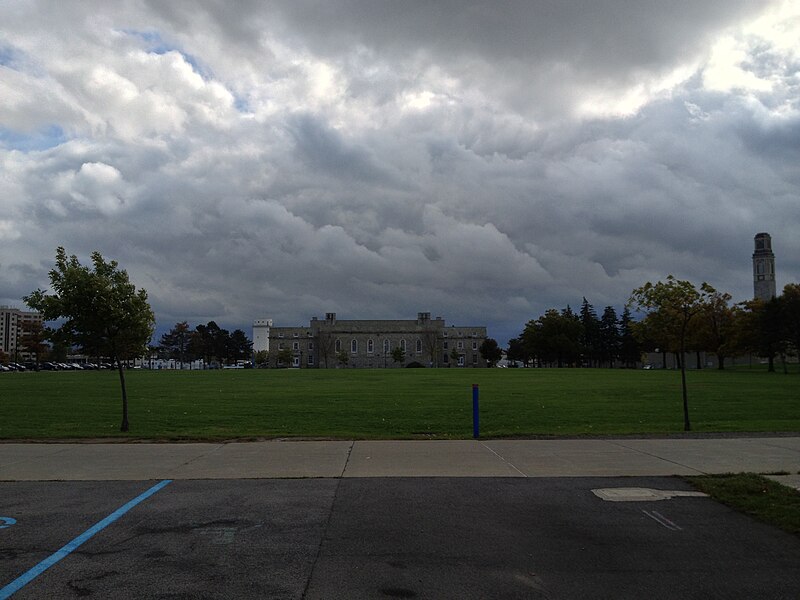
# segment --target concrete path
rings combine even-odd
[[[629,439],[393,441],[273,441],[238,443],[116,443],[0,444],[0,481],[71,481],[304,478],[440,477],[526,477],[659,476],[738,472],[774,473],[789,472],[779,480],[800,488],[800,440],[799,436],[710,439]]]

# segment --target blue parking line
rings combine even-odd
[[[0,600],[5,600],[18,591],[46,570],[67,556],[99,532],[117,520],[131,509],[168,485],[173,480],[163,480],[140,495],[130,501],[91,527],[50,556],[4,587],[0,591]]]

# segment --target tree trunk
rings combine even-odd
[[[683,401],[684,423],[684,431],[690,431],[691,429],[688,408],[688,397],[686,379],[685,360],[681,360],[681,371],[682,389]],[[685,334],[686,324],[685,322],[681,334],[681,347],[680,349],[681,355],[684,355],[685,349]]]
[[[128,409],[128,404],[125,381],[123,365],[121,361],[117,360],[118,370],[120,380],[122,395],[122,419],[120,432],[129,432]]]
[[[724,370],[724,366],[725,356],[721,354],[717,354],[718,364],[718,369],[720,370]]]
[[[702,368],[701,354],[698,350],[696,353],[696,366],[698,370],[701,370]]]
[[[768,358],[768,372],[773,373],[775,372],[774,359],[774,355],[771,354]]]

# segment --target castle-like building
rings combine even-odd
[[[430,313],[418,313],[416,320],[338,320],[335,313],[327,313],[324,320],[313,317],[308,327],[268,327],[268,345],[270,366],[288,366],[303,368],[400,368],[414,363],[426,367],[486,367],[486,362],[478,350],[487,336],[486,326],[447,326],[441,316],[431,320]],[[256,322],[264,324],[268,320],[263,319]]]

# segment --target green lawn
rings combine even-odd
[[[214,439],[242,437],[411,438],[464,438],[472,436],[472,383],[480,384],[482,437],[547,435],[660,433],[682,431],[682,416],[679,372],[582,369],[401,369],[395,370],[304,370],[128,371],[131,433],[119,434],[121,404],[118,378],[115,372],[0,373],[0,439],[94,437],[177,438]],[[710,370],[688,373],[691,417],[694,431],[800,431],[800,375],[769,374],[763,371],[720,372]]]
[[[792,488],[775,482],[763,476],[749,473],[697,476],[684,478],[689,482],[718,501],[759,520],[776,526],[790,533],[800,535],[800,493]]]

